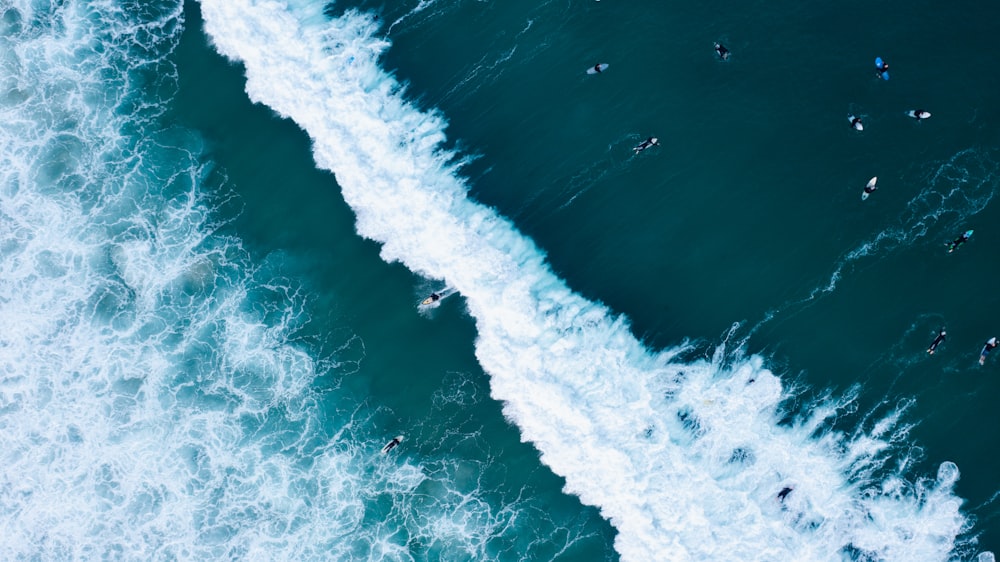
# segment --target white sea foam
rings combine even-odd
[[[487,542],[506,531],[516,505],[498,509],[483,501],[475,483],[455,488],[454,463],[415,464],[396,454],[390,463],[365,436],[372,413],[333,392],[314,397],[310,386],[320,374],[338,375],[338,367],[288,343],[306,319],[298,288],[270,275],[266,264],[251,264],[237,240],[216,234],[215,213],[200,186],[206,175],[195,136],[155,126],[164,101],[144,95],[169,95],[174,70],[166,56],[179,38],[182,2],[40,2],[14,0],[0,7],[0,311],[0,532],[1,560],[200,560],[413,559],[415,544],[446,558],[489,558]]]
[[[625,560],[947,560],[955,551],[957,538],[969,526],[951,489],[959,473],[954,463],[943,463],[936,478],[905,478],[892,455],[905,448],[906,428],[894,425],[901,412],[893,411],[871,431],[846,436],[830,429],[833,420],[851,404],[850,398],[819,400],[784,424],[786,391],[760,358],[719,352],[714,360],[680,361],[681,349],[655,353],[640,346],[625,320],[571,292],[546,266],[543,254],[506,219],[468,199],[451,154],[440,150],[445,123],[441,115],[422,113],[405,101],[400,85],[376,65],[387,44],[376,36],[378,23],[371,16],[354,12],[322,23],[321,3],[300,1],[201,0],[207,31],[219,52],[246,65],[248,96],[298,123],[311,136],[318,165],[335,173],[347,203],[356,211],[358,233],[382,243],[382,256],[429,277],[444,280],[463,294],[478,326],[477,357],[490,375],[492,393],[547,465],[566,479],[566,490],[599,507],[619,531],[615,545]],[[791,489],[782,502],[777,495],[785,488]]]

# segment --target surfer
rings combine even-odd
[[[972,231],[966,231],[959,237],[953,241],[948,244],[948,252],[951,253],[958,248],[970,238]]]
[[[888,72],[889,68],[889,67],[888,63],[883,60],[881,65],[877,67],[877,75],[882,78],[884,74]]]
[[[864,188],[864,193],[868,195],[872,194],[877,188],[877,184],[873,182],[870,181]]]
[[[984,365],[988,354],[995,348],[999,345],[998,341],[996,337],[992,337],[986,341],[980,355],[979,362],[980,365]]]
[[[851,115],[850,120],[851,126],[857,130],[863,130],[863,125],[861,121],[860,117],[855,116]]]
[[[428,304],[435,302],[436,302],[441,299],[441,295],[435,292],[432,292],[425,301]]]
[[[401,443],[403,436],[396,436],[388,443],[382,448],[381,453],[387,453]]]
[[[933,355],[940,343],[942,343],[946,338],[946,332],[943,326],[936,337],[927,349],[927,353]]]
[[[909,115],[918,121],[924,119],[929,118],[931,114],[925,110],[919,109],[910,111]]]
[[[592,70],[596,73],[601,73],[602,71],[601,64],[599,63],[595,65]]]
[[[777,495],[777,499],[782,503],[793,490],[793,487],[784,487]]]
[[[658,139],[654,137],[649,137],[638,145],[633,148],[635,155],[651,146],[658,146],[659,144]]]
[[[725,46],[717,42],[714,44],[714,48],[721,60],[726,61],[729,57],[731,53]]]

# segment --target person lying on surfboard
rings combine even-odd
[[[998,341],[996,337],[991,337],[984,345],[980,355],[979,362],[980,365],[984,365],[988,354],[995,348],[999,345]]]
[[[957,249],[964,243],[969,240],[971,232],[967,231],[960,236],[949,244],[948,252],[950,253]]]
[[[633,148],[635,155],[651,146],[659,146],[658,139],[654,137],[649,137],[641,143]]]
[[[383,454],[387,453],[401,443],[403,439],[402,435],[395,437],[380,450]]]
[[[869,195],[873,193],[873,192],[877,190],[877,184],[873,182],[870,181],[864,188],[864,193]]]
[[[940,343],[942,343],[946,338],[946,330],[942,327],[936,337],[927,349],[927,353],[933,355]]]

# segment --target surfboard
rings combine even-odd
[[[433,292],[422,301],[421,300],[420,306],[429,306],[441,301],[455,292],[453,288],[447,286],[439,290]],[[436,294],[437,298],[434,298]]]
[[[856,117],[855,115],[849,115],[848,118],[849,121],[856,130],[861,131],[863,130],[863,125],[859,119],[857,122],[853,121],[857,118]]]
[[[882,72],[881,69],[885,63],[881,57],[876,57],[875,62],[875,66],[878,73],[880,77],[884,80],[889,80],[889,71]]]
[[[918,119],[925,119],[930,117],[932,113],[922,110],[911,110],[906,112],[907,115],[913,118]]]
[[[389,442],[381,449],[381,453],[385,454],[395,447],[397,445],[404,439],[404,435],[399,435]]]
[[[605,71],[610,65],[606,63],[602,63],[590,68],[586,70],[587,74],[596,74]]]
[[[867,190],[864,190],[862,194],[862,200],[866,200],[870,194],[868,190],[874,191],[876,188],[877,176],[870,179],[866,185]]]
[[[948,252],[951,253],[958,247],[954,242],[949,242],[944,245],[948,246]],[[969,229],[963,234],[964,238],[969,239],[974,234],[974,230]]]

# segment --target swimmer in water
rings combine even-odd
[[[789,494],[793,491],[793,487],[784,487],[777,495],[777,499],[782,502],[786,499]]]
[[[927,349],[927,353],[933,355],[938,347],[946,338],[946,330],[942,327],[936,337]]]
[[[642,151],[652,146],[659,146],[658,139],[654,137],[650,137],[633,148],[635,155]]]

